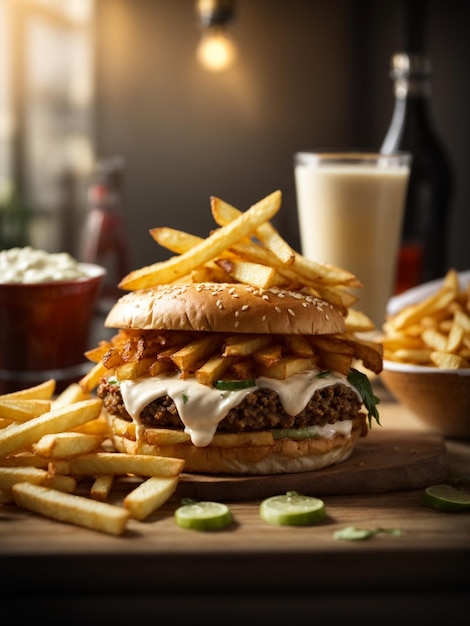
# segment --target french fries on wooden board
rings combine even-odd
[[[55,382],[52,378],[40,385],[0,396],[0,504],[13,503],[52,519],[115,535],[123,535],[129,519],[144,520],[174,493],[185,462],[180,459],[119,453],[114,451],[109,441],[107,425],[101,414],[102,401],[84,393],[78,382],[73,384],[54,398]],[[132,486],[120,505],[106,502],[111,493],[115,478],[131,475],[141,479],[137,486]],[[92,480],[87,496],[77,494],[77,485],[85,479]]]
[[[455,269],[449,269],[440,287],[433,293],[418,303],[408,305],[386,320],[382,341],[384,348],[384,358],[391,361],[449,369],[470,368],[470,282],[465,289],[460,287],[458,274]]]

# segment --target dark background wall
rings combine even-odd
[[[127,158],[125,197],[131,247],[131,263],[134,268],[169,256],[152,241],[147,230],[164,224],[205,236],[214,225],[210,214],[209,197],[214,194],[243,210],[276,188],[283,192],[283,207],[275,221],[280,231],[295,247],[299,246],[292,159],[294,151],[310,148],[379,148],[391,117],[393,104],[392,85],[388,73],[391,53],[405,48],[408,7],[420,5],[422,0],[327,0],[238,0],[232,30],[239,47],[239,63],[225,74],[211,75],[196,65],[195,50],[200,36],[193,0],[98,0],[96,31],[96,144],[98,156],[120,153]],[[470,58],[470,3],[462,0],[429,0],[423,26],[424,44],[436,68],[433,86],[433,117],[453,162],[456,181],[452,210],[448,264],[463,270],[470,267],[468,236],[470,224],[470,179],[469,174],[470,101],[469,72],[466,59]]]

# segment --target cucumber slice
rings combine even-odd
[[[274,429],[270,432],[272,432],[273,439],[289,438],[293,439],[300,440],[311,438],[317,438],[318,434],[316,426],[307,426],[302,428],[284,429]]]
[[[216,389],[223,390],[238,390],[256,386],[256,382],[255,379],[247,379],[243,380],[218,380],[213,383],[213,385]]]
[[[273,496],[262,501],[259,511],[260,517],[269,524],[274,525],[304,526],[314,524],[324,519],[326,515],[325,506],[323,501],[314,497],[301,495],[295,492],[287,492],[285,495]]]
[[[174,514],[175,520],[177,525],[184,528],[202,531],[209,531],[221,529],[231,524],[233,520],[231,512],[225,504],[207,501],[202,501],[183,505],[177,509]]]
[[[423,499],[425,505],[442,511],[455,512],[470,510],[470,494],[445,484],[437,484],[429,487],[425,489]]]

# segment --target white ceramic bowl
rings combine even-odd
[[[401,363],[384,360],[384,370],[379,377],[395,398],[412,411],[421,421],[432,429],[448,437],[470,438],[470,368],[455,370]],[[392,298],[388,306],[388,314],[394,314],[405,306],[422,300],[439,288],[443,280],[437,280],[419,286]],[[470,270],[459,274],[461,286],[466,286],[470,281]]]

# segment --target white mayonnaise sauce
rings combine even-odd
[[[0,251],[0,283],[38,283],[54,281],[74,280],[88,276],[76,260],[67,253],[50,253],[27,246],[23,248],[14,248]]]
[[[318,377],[318,369],[299,373],[284,380],[262,377],[256,379],[256,387],[232,391],[220,390],[197,383],[195,379],[181,380],[178,375],[172,376],[144,377],[134,380],[122,381],[120,387],[126,409],[137,424],[137,437],[142,430],[139,416],[144,407],[157,398],[166,395],[172,398],[187,432],[190,436],[193,444],[197,446],[210,445],[218,425],[231,409],[241,403],[244,397],[258,387],[270,389],[278,393],[285,411],[290,415],[296,415],[303,410],[316,390],[341,382],[350,387],[357,393],[357,389],[348,382],[346,377],[339,374],[332,373]],[[330,438],[338,433],[349,437],[352,427],[352,421],[344,421],[317,427],[317,434],[322,437]]]

